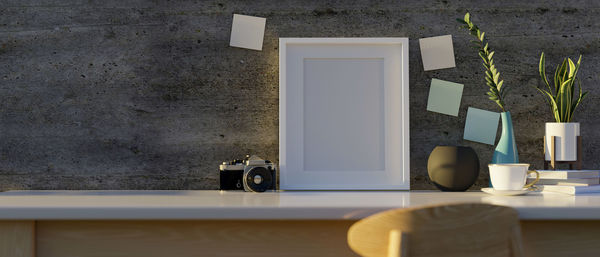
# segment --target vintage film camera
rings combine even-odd
[[[250,192],[263,192],[267,190],[276,190],[276,170],[275,166],[272,162],[256,156],[250,156],[248,154],[244,160],[237,159],[229,162],[224,162],[220,167],[220,190],[244,190]]]

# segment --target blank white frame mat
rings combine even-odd
[[[279,38],[280,99],[279,118],[279,146],[280,190],[408,190],[410,185],[409,154],[408,38]]]

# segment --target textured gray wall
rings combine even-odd
[[[475,51],[469,47],[466,32],[458,30],[455,20],[469,10],[473,13],[475,22],[486,32],[496,53],[496,62],[507,86],[512,88],[507,104],[512,113],[521,160],[541,167],[543,124],[552,118],[543,99],[532,87],[538,85],[537,62],[542,49],[548,54],[548,63],[554,64],[565,56],[584,55],[580,76],[584,87],[592,93],[582,106],[576,117],[582,124],[586,168],[598,168],[600,148],[599,86],[600,52],[600,3],[593,1],[452,1],[257,1],[50,1],[0,0],[0,189],[217,189],[217,167],[220,162],[252,152],[276,161],[278,153],[278,37],[410,37],[411,184],[414,189],[433,188],[427,178],[426,163],[429,152],[437,145],[467,145],[475,148],[484,167],[490,158],[494,147],[462,140],[463,127],[468,106],[492,110],[498,110],[485,96],[481,64]],[[228,47],[232,13],[267,17],[267,25],[263,52]],[[453,34],[457,68],[423,72],[417,38]],[[425,111],[431,77],[466,84],[458,118]],[[487,168],[483,168],[478,186],[487,184]]]

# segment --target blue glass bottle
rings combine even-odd
[[[491,164],[512,163],[519,163],[518,153],[514,135],[512,121],[511,117],[510,112],[501,112],[502,128],[502,134],[493,154],[492,160]]]
[[[493,154],[491,164],[513,163],[519,163],[518,152],[515,140],[510,112],[501,112],[502,128],[502,133],[499,141],[495,149]],[[489,185],[491,187],[493,187],[492,183],[490,178]]]

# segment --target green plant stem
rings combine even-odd
[[[456,20],[464,25],[460,27],[466,29],[471,33],[469,34],[473,36],[478,40],[472,42],[478,50],[479,56],[482,58],[485,69],[485,76],[486,84],[489,88],[487,94],[490,100],[494,101],[500,108],[503,113],[507,111],[504,100],[507,91],[503,85],[503,80],[500,80],[500,74],[495,67],[493,58],[494,52],[490,49],[485,36],[485,32],[480,31],[478,27],[470,21],[470,13],[466,13],[463,19],[458,19]]]

